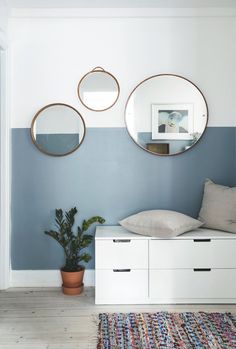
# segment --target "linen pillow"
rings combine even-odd
[[[151,236],[155,237],[168,238],[175,237],[186,232],[197,228],[201,226],[203,223],[186,215],[174,211],[164,210],[151,210],[149,211],[144,211],[134,215],[128,217],[120,221],[120,225],[130,231],[138,234]]]
[[[204,192],[202,203],[202,206],[200,210],[198,219],[204,223],[204,227],[220,230],[226,231],[227,232],[236,233],[236,187],[229,187],[221,185],[216,184],[210,180],[208,178],[205,183]]]

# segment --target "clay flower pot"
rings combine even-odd
[[[81,270],[73,272],[68,272],[61,270],[61,274],[63,282],[62,289],[64,294],[69,295],[76,295],[80,294],[83,290],[83,285],[84,287],[83,281],[84,273],[84,269],[81,269]]]
[[[64,287],[66,286],[62,285],[62,290],[65,295],[78,295],[82,293],[84,288],[84,284],[80,285],[82,286],[70,288],[71,287]]]

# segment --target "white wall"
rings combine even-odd
[[[0,47],[2,47],[2,48],[6,46],[6,39],[7,31],[8,17],[8,13],[6,0],[0,0]]]
[[[236,91],[235,87],[236,75],[235,63],[236,59],[236,17],[188,17],[110,18],[71,18],[66,11],[67,18],[63,18],[63,13],[57,18],[47,17],[47,13],[29,18],[25,17],[24,13],[10,20],[11,32],[11,91],[12,101],[11,110],[12,126],[17,128],[30,127],[31,120],[37,110],[48,103],[61,102],[71,104],[80,111],[88,127],[124,127],[124,107],[128,96],[137,83],[149,76],[160,73],[176,73],[189,79],[199,86],[208,101],[210,113],[209,126],[236,126],[236,118],[233,112],[236,98]],[[105,112],[97,113],[92,112],[83,107],[77,97],[77,85],[81,77],[96,66],[101,66],[115,75],[121,85],[121,94],[118,103],[111,109]]]
[[[7,27],[7,4],[6,0],[0,0],[0,30],[5,31],[6,31]]]

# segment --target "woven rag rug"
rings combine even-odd
[[[112,313],[114,314],[103,313],[99,314],[98,337],[97,349],[175,349],[179,348],[184,349],[236,349],[236,316],[229,313],[212,313],[200,312],[196,313],[188,312],[180,313],[159,312],[155,313]]]

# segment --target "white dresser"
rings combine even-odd
[[[95,247],[96,278],[95,299],[96,304],[137,304],[148,303],[152,304],[159,303],[236,303],[236,235],[208,229],[199,229],[172,239],[158,239],[131,233],[119,226],[100,226],[96,228]]]

